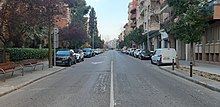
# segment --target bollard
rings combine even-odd
[[[172,70],[174,70],[174,59],[172,59]]]
[[[191,61],[190,63],[190,77],[192,77],[192,69],[193,65]]]

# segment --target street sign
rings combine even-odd
[[[55,27],[54,28],[54,32],[53,30],[54,34],[54,66],[56,66],[56,48],[58,48],[59,44],[59,29]]]

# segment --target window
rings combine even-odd
[[[220,25],[217,29],[217,39],[219,42],[220,38]]]

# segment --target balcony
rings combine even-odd
[[[136,8],[133,8],[130,13],[135,14],[136,14]]]
[[[218,4],[217,1],[214,5],[214,14],[213,19],[216,20],[220,19],[220,1]]]
[[[216,20],[216,19],[220,19],[220,1],[216,0],[213,0],[209,2],[209,6],[206,8],[210,11],[209,12],[213,13],[213,19]]]
[[[145,15],[145,9],[143,7],[140,12],[140,14],[143,18]]]
[[[136,22],[132,22],[131,25],[132,28],[135,28],[136,26]]]
[[[168,4],[167,0],[166,0],[161,4],[160,9],[160,13],[165,12],[169,12],[170,11],[169,7],[170,8],[168,5]]]
[[[131,20],[136,20],[136,14],[132,14],[131,16]]]

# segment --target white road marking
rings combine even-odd
[[[115,103],[114,102],[114,90],[113,77],[113,61],[111,61],[111,80],[110,93],[110,107],[114,107]]]
[[[92,62],[92,64],[96,64],[94,65],[99,64],[104,63],[102,62]]]

